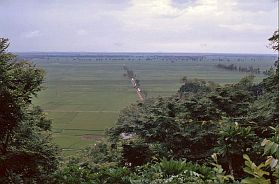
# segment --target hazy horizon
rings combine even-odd
[[[221,54],[226,55],[265,55],[276,56],[279,54],[275,53],[235,53],[223,52],[225,53],[217,52],[207,52],[209,53],[203,52],[205,53],[199,52],[124,52],[126,51],[120,52],[98,52],[94,52],[82,51],[78,52],[74,51],[45,51],[47,52],[41,51],[30,51],[24,52],[24,51],[22,52],[13,52],[11,53],[18,54],[58,54],[56,55],[63,54],[87,54],[91,55],[106,54],[110,55],[111,54],[132,54],[130,55],[137,54],[156,54],[161,55],[159,54],[168,55],[176,54],[187,55],[192,55],[190,54],[197,55],[217,55]]]
[[[44,1],[28,0],[0,1],[0,37],[9,38],[11,43],[9,51],[14,52],[97,52],[156,53],[219,53],[252,54],[275,54],[268,46],[268,39],[278,27],[278,0],[229,0],[225,1],[219,0],[86,0],[82,1],[72,0],[48,0]]]

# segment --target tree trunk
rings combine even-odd
[[[8,143],[9,145],[10,136],[10,132],[8,132],[5,137],[4,141],[2,145],[1,151],[2,155],[5,155],[7,151]]]
[[[232,164],[232,161],[229,157],[228,161],[230,174],[231,176],[235,176],[234,175]]]

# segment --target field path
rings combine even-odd
[[[129,70],[127,66],[125,64],[123,67],[124,71],[125,71],[127,72],[123,75],[126,76],[130,79],[130,81],[132,86],[136,91],[137,96],[138,96],[141,101],[144,101],[144,97],[141,92],[141,89],[139,87],[139,82],[140,81],[136,80],[136,76],[132,70]]]
[[[136,92],[140,100],[143,101],[144,99],[140,91],[141,91],[139,87],[135,88],[136,90]]]

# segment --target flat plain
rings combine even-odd
[[[108,53],[20,53],[20,57],[30,60],[38,66],[42,68],[46,71],[45,88],[34,100],[36,105],[40,105],[43,109],[53,121],[54,141],[66,152],[71,152],[94,143],[103,137],[105,129],[112,127],[117,120],[120,110],[132,103],[136,103],[138,99],[134,89],[131,84],[128,78],[124,76],[125,71],[123,69],[124,65],[133,70],[138,80],[140,80],[141,89],[147,92],[148,97],[163,96],[169,96],[175,94],[181,85],[181,78],[185,76],[188,78],[196,78],[208,80],[223,84],[236,82],[248,74],[240,72],[224,70],[216,67],[217,63],[228,64],[234,64],[238,66],[251,66],[258,68],[262,71],[269,69],[273,64],[276,58],[274,55],[248,55],[226,54],[173,54],[151,53],[147,54],[135,53],[124,53],[120,54]],[[258,74],[255,81],[259,82],[265,77],[263,74]]]

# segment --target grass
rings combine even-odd
[[[53,121],[54,141],[66,151],[79,149],[85,146],[92,144],[98,140],[85,140],[81,138],[85,135],[97,136],[104,135],[104,130],[114,125],[118,117],[120,111],[129,104],[134,103],[138,100],[134,90],[131,85],[128,79],[123,76],[124,72],[122,68],[124,64],[134,71],[141,84],[143,90],[147,91],[148,96],[166,96],[175,94],[181,85],[180,80],[184,75],[190,78],[198,78],[215,81],[222,84],[236,82],[247,74],[243,73],[226,71],[215,67],[218,62],[216,58],[222,56],[211,56],[200,61],[182,61],[158,60],[154,61],[121,59],[117,60],[106,60],[100,61],[95,58],[88,57],[89,60],[85,62],[78,62],[76,57],[58,57],[33,58],[32,61],[46,70],[47,74],[45,84],[46,90],[42,91],[37,98],[34,99],[35,104],[40,105],[48,114]],[[236,61],[242,56],[239,56],[228,63],[232,62],[241,65],[252,65],[255,67],[259,67],[264,70],[270,67],[274,61],[272,57],[268,56],[252,56],[257,59],[250,62],[250,59],[244,58],[245,61]],[[260,81],[264,76],[260,75],[256,77],[256,81]]]

